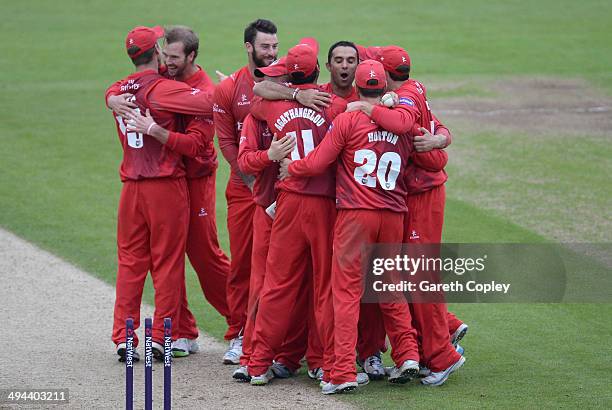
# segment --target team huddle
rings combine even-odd
[[[118,210],[118,267],[112,341],[121,360],[125,360],[125,318],[132,317],[138,329],[142,294],[147,274],[151,272],[155,294],[153,355],[163,359],[163,318],[170,317],[173,324],[173,356],[182,358],[198,351],[198,328],[187,302],[185,283],[185,253],[197,274],[204,296],[227,321],[225,364],[238,365],[231,377],[255,385],[266,385],[273,379],[294,376],[305,358],[309,377],[319,381],[323,394],[348,392],[379,378],[401,385],[419,376],[423,385],[441,386],[465,361],[459,342],[469,328],[440,303],[362,302],[364,290],[363,247],[379,243],[436,244],[441,242],[445,197],[447,148],[452,134],[430,110],[424,85],[410,77],[410,56],[399,46],[366,47],[342,40],[329,47],[326,66],[330,73],[330,83],[319,85],[319,43],[313,38],[304,38],[279,59],[276,25],[260,18],[247,26],[243,36],[249,63],[229,76],[216,72],[221,81],[216,85],[197,63],[199,37],[188,27],[137,27],[128,33],[125,47],[136,71],[106,90],[106,104],[112,110],[123,151],[120,176],[123,183]],[[215,215],[217,154],[214,145],[215,133],[223,156],[232,169],[225,193],[231,261],[219,247]],[[389,340],[393,367],[384,367],[381,356]]]

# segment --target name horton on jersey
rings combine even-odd
[[[302,118],[310,120],[318,126],[322,126],[325,122],[325,119],[319,114],[313,110],[308,108],[301,107],[297,108],[293,108],[286,111],[276,120],[275,125],[278,131],[282,131],[284,127],[287,123],[293,119],[298,118]]]

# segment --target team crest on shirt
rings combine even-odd
[[[239,106],[250,105],[250,102],[247,97],[246,94],[242,94],[240,100],[237,104]]]

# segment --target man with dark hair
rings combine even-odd
[[[330,381],[321,388],[324,395],[351,391],[357,387],[355,364],[355,351],[357,340],[357,328],[363,284],[361,253],[364,246],[374,243],[396,243],[401,242],[403,222],[407,210],[405,200],[406,188],[403,176],[413,146],[409,138],[392,134],[371,121],[369,117],[360,112],[349,112],[338,115],[320,145],[302,160],[295,161],[283,160],[280,178],[288,176],[303,177],[320,174],[337,162],[336,183],[336,200],[338,215],[334,229],[334,250],[332,270],[332,286],[334,317],[334,352],[335,358]],[[389,382],[404,384],[417,375],[419,369],[416,333],[411,324],[410,311],[406,303],[379,303],[384,319],[384,325],[393,347],[391,356],[396,365],[389,377]],[[361,101],[377,105],[385,91],[386,83],[384,68],[378,61],[366,60],[357,67],[355,79]]]
[[[333,44],[329,49],[327,59],[326,67],[330,74],[330,82],[322,85],[320,89],[343,98],[349,102],[356,101],[359,99],[357,92],[353,84],[355,77],[355,72],[356,68],[359,63],[359,55],[357,47],[354,43],[347,41],[340,41]]]
[[[246,321],[251,265],[252,237],[252,222],[255,209],[252,192],[254,178],[241,172],[237,162],[238,148],[243,121],[249,112],[255,81],[252,73],[256,68],[270,65],[277,57],[278,43],[276,26],[269,20],[259,19],[246,26],[244,33],[244,45],[248,60],[248,64],[232,74],[220,83],[216,89],[214,99],[214,121],[221,151],[231,168],[231,173],[226,190],[226,197],[228,205],[227,222],[231,256],[231,264],[227,284],[227,300],[230,318],[230,327],[224,338],[230,341],[230,346],[224,357],[224,364],[238,364],[242,351],[242,331]]]
[[[115,343],[120,360],[125,360],[125,323],[128,316],[134,319],[135,329],[139,326],[141,298],[147,274],[151,271],[155,292],[155,318],[153,326],[153,351],[156,358],[163,359],[163,319],[169,316],[175,324],[180,323],[181,305],[184,289],[184,259],[189,218],[187,185],[182,155],[187,152],[199,152],[202,135],[186,138],[175,132],[183,127],[185,119],[180,114],[199,116],[210,119],[212,115],[212,96],[210,92],[190,87],[185,84],[163,78],[158,72],[160,59],[157,41],[163,34],[162,28],[136,27],[128,33],[125,44],[127,52],[135,66],[135,73],[113,84],[106,92],[106,96],[130,93],[137,111],[151,113],[154,120],[143,134],[129,130],[123,116],[115,115],[117,132],[124,151],[120,174],[123,185],[119,204],[117,233],[118,265],[113,331],[112,339]],[[165,129],[163,135],[156,137],[151,136],[159,129]],[[173,332],[173,339],[180,337]]]
[[[229,259],[221,249],[218,242],[215,205],[216,199],[215,179],[218,163],[213,141],[214,135],[214,126],[211,118],[198,117],[186,117],[186,138],[193,134],[203,137],[200,143],[203,149],[194,157],[189,155],[184,157],[189,194],[190,212],[190,222],[187,243],[187,255],[198,276],[203,293],[211,305],[229,322],[229,314],[226,297],[226,286],[230,265]],[[214,93],[214,85],[205,71],[194,62],[198,54],[199,42],[198,36],[189,27],[176,26],[168,29],[165,34],[165,45],[163,51],[166,68],[165,74],[171,78],[212,94]],[[175,357],[184,357],[198,350],[197,342],[198,330],[195,319],[188,307],[188,301],[184,293],[181,322],[175,325],[175,331],[180,337],[173,345],[173,353]],[[128,131],[145,132],[154,120],[150,116],[130,116],[133,124],[128,126]],[[152,131],[154,137],[167,131],[155,126]]]
[[[312,178],[297,178],[279,183],[276,212],[272,226],[264,280],[260,296],[252,343],[252,352],[248,365],[252,385],[266,385],[274,374],[270,367],[288,332],[298,293],[308,291],[301,288],[305,273],[303,267],[305,257],[312,261],[312,270],[314,313],[324,353],[323,367],[329,378],[329,371],[333,362],[333,332],[331,294],[331,278],[332,228],[335,217],[335,189],[332,172]],[[320,114],[294,101],[262,101],[257,108],[253,106],[252,115],[258,119],[265,119],[270,129],[282,138],[289,137],[296,140],[290,156],[295,159],[303,157],[321,142],[332,119],[346,108],[346,101],[335,97],[329,107]],[[311,38],[290,49],[285,59],[290,81],[300,90],[316,88],[316,81],[319,73],[318,46]]]

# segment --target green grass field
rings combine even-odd
[[[413,61],[413,74],[429,83],[467,79],[487,80],[509,76],[547,76],[582,79],[609,96],[612,91],[612,3],[604,1],[488,1],[334,2],[315,1],[297,4],[263,1],[237,4],[179,0],[167,5],[142,1],[26,1],[3,4],[0,32],[5,39],[0,57],[0,145],[0,225],[113,284],[116,266],[115,234],[117,201],[120,188],[118,173],[121,152],[110,113],[104,107],[103,94],[107,85],[132,71],[123,44],[126,33],[137,24],[186,24],[199,31],[201,40],[199,63],[211,74],[216,68],[228,73],[246,63],[241,37],[245,24],[258,17],[270,18],[278,25],[282,54],[301,36],[316,36],[322,45],[321,59],[329,44],[342,38],[365,44],[398,44],[407,48]],[[465,342],[467,365],[442,388],[430,389],[412,385],[399,388],[379,382],[343,399],[367,408],[455,408],[612,407],[612,332],[612,305],[502,305],[466,304],[451,307],[471,328]],[[467,134],[456,139],[450,154],[445,240],[451,242],[540,242],[552,240],[534,228],[539,222],[562,232],[564,219],[573,214],[588,223],[590,215],[610,215],[610,174],[612,153],[609,134],[606,143],[585,145],[590,136],[572,139],[547,136],[545,147],[526,132],[510,136]],[[194,273],[188,270],[189,299],[201,328],[218,338],[223,335],[224,323],[203,299]],[[221,243],[228,250],[223,192],[229,171],[222,160],[217,179],[217,210]],[[522,180],[536,169],[539,154],[545,154],[544,173],[553,179],[524,193]],[[493,208],[470,199],[480,191],[506,202],[508,207]],[[475,152],[468,170],[452,163],[453,153]],[[483,94],[481,89],[469,86],[436,97]],[[611,242],[612,236],[595,228],[590,241]],[[152,303],[152,288],[146,288],[145,300]],[[505,146],[505,137],[513,138],[513,145]]]

